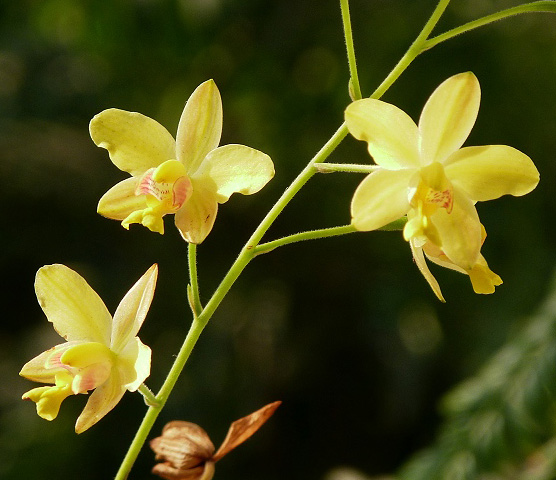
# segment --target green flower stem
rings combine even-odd
[[[190,243],[188,246],[188,259],[190,283],[188,286],[188,298],[194,317],[198,317],[203,308],[200,299],[197,274],[196,249],[197,245]]]
[[[537,12],[556,13],[556,1],[551,0],[533,2],[506,9],[467,23],[430,39],[426,40],[422,46],[423,51],[427,50],[443,42],[456,36],[469,31],[509,17],[524,13],[533,13]]]
[[[345,41],[346,43],[347,55],[350,73],[350,92],[353,100],[357,100],[362,98],[362,95],[360,87],[358,74],[353,40],[349,7],[349,0],[340,0],[341,11],[342,17]]]
[[[371,173],[381,168],[380,166],[376,165],[347,164],[327,163],[320,164],[316,164],[314,167],[318,173],[348,172],[353,173]]]

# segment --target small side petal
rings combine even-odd
[[[406,215],[409,209],[408,192],[408,186],[411,176],[415,174],[415,170],[411,169],[397,170],[386,170],[380,169],[367,176],[356,189],[351,204],[352,225],[358,230],[369,231],[379,228]]]
[[[54,366],[49,366],[49,360],[54,357],[58,358],[69,348],[81,342],[65,342],[54,347],[38,355],[25,364],[22,368],[19,374],[20,375],[30,380],[43,383],[55,384],[55,374],[66,370],[61,364]]]
[[[115,185],[102,196],[97,207],[97,212],[101,215],[108,218],[122,221],[127,218],[131,213],[145,209],[147,206],[145,195],[136,195],[135,192],[141,177],[131,177],[120,182]]]
[[[480,102],[480,85],[474,74],[470,72],[466,72],[451,77],[444,81],[433,93],[426,103],[421,115],[419,123],[419,128],[421,135],[421,156],[427,164],[435,161],[443,163],[446,158],[462,146],[472,129],[478,113]]]
[[[103,301],[79,274],[64,265],[55,264],[42,267],[37,273],[35,283],[35,291],[40,304],[49,321],[53,323],[55,330],[68,341],[91,341],[109,344],[112,318]]]
[[[150,168],[156,167],[166,160],[175,158],[175,142],[172,136],[164,127],[154,120],[139,113],[115,109],[108,109],[96,115],[90,122],[90,134],[92,139],[97,146],[107,149],[113,163],[121,170],[128,172],[132,175],[140,175]]]
[[[130,341],[136,336],[148,312],[153,297],[157,279],[158,268],[155,263],[147,271],[133,286],[126,294],[120,303],[114,315],[113,319],[111,341],[111,350],[118,354],[126,345]]]
[[[507,194],[517,196],[522,196],[532,191],[537,185],[539,181],[539,173],[533,162],[527,155],[512,147],[501,145],[467,147],[460,150],[450,157],[445,168],[446,174],[451,181],[465,192],[475,201],[485,201],[495,199]]]
[[[111,375],[105,383],[96,388],[90,396],[84,410],[78,418],[75,426],[75,430],[78,434],[83,432],[92,426],[105,416],[107,413],[115,407],[122,397],[126,390],[122,383],[119,375],[114,368]]]
[[[207,154],[218,146],[221,136],[223,115],[221,98],[218,88],[213,80],[208,80],[197,87],[188,100],[181,115],[176,138],[177,159],[183,163],[189,173],[195,172]]]
[[[397,169],[411,167],[418,167],[420,163],[418,148],[419,132],[413,120],[403,111],[394,105],[376,99],[362,99],[354,102],[346,108],[345,117],[346,123],[350,132],[355,138],[368,142],[368,151],[378,165],[391,169]]]
[[[417,247],[414,243],[413,239],[409,241],[413,257],[420,272],[425,278],[431,287],[433,291],[439,300],[445,303],[445,300],[443,296],[438,282],[432,274],[429,269],[424,256],[422,247]]]
[[[203,182],[195,182],[194,187],[193,194],[186,204],[175,214],[175,224],[184,239],[189,243],[200,244],[208,235],[212,229],[218,209],[217,196],[210,187],[203,185]]]
[[[225,203],[233,193],[238,193],[249,195],[257,192],[265,186],[273,177],[275,172],[273,163],[269,156],[255,149],[242,145],[233,144],[216,148],[208,154],[193,178],[209,178],[215,185],[219,203]]]
[[[152,351],[147,345],[143,344],[139,338],[137,336],[127,344],[125,350],[118,355],[118,366],[122,382],[125,388],[130,391],[136,391],[139,387],[146,379],[150,375]]]

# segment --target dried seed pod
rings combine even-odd
[[[156,455],[156,460],[164,461],[154,467],[153,472],[165,479],[196,480],[201,478],[205,470],[205,464],[213,455],[215,448],[206,432],[199,426],[193,423],[184,421],[171,421],[163,429],[162,436],[156,438],[151,441],[150,445]]]
[[[214,462],[210,461],[199,466],[184,470],[177,469],[167,462],[158,464],[152,469],[152,473],[159,476],[164,479],[169,480],[212,480],[214,473]]]
[[[211,480],[214,474],[214,463],[253,435],[270,417],[282,402],[278,401],[265,406],[255,412],[232,423],[225,439],[215,455],[215,448],[207,434],[200,426],[186,421],[171,421],[163,429],[162,436],[156,438],[151,441],[150,445],[156,455],[155,459],[162,462],[154,466],[151,472],[167,480]]]

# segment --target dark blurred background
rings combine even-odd
[[[288,184],[342,122],[349,78],[338,2],[318,0],[112,0],[21,0],[0,2],[0,164],[2,219],[0,256],[2,268],[0,351],[0,479],[112,478],[146,409],[140,394],[130,394],[101,422],[77,438],[72,427],[87,397],[69,397],[53,423],[38,418],[33,404],[19,400],[22,393],[38,385],[17,376],[24,362],[60,341],[37,304],[33,288],[35,271],[44,264],[63,263],[80,272],[113,311],[126,291],[153,262],[159,263],[160,275],[154,302],[140,336],[153,350],[153,368],[147,383],[154,391],[160,386],[188,328],[190,317],[186,300],[187,248],[168,217],[164,237],[135,226],[129,231],[95,213],[99,197],[124,176],[88,137],[88,120],[110,106],[144,113],[174,132],[185,101],[198,84],[213,77],[222,93],[224,112],[223,143],[242,143],[269,153],[275,162],[276,177],[256,196],[236,195],[220,209],[214,230],[198,250],[201,299],[207,300],[254,228]],[[448,76],[471,69],[479,78],[483,94],[480,116],[466,145],[508,144],[529,154],[542,174],[537,190],[523,198],[506,197],[477,207],[489,235],[482,252],[504,283],[493,296],[474,295],[468,277],[433,267],[448,303],[439,304],[412,261],[410,250],[399,232],[364,233],[288,246],[256,259],[245,271],[209,324],[150,437],[158,436],[166,421],[182,418],[203,425],[218,446],[231,422],[274,400],[284,403],[263,430],[217,465],[216,479],[287,479],[356,480],[394,472],[415,452],[432,442],[440,422],[436,403],[446,391],[476,371],[518,328],[546,295],[555,264],[556,46],[556,15],[529,14],[489,26],[443,44],[420,56],[384,97],[416,118],[433,89]],[[369,96],[412,42],[436,4],[433,0],[351,0],[353,30],[363,93]],[[270,229],[266,241],[303,230],[348,224],[350,198],[361,177],[350,173],[315,176]],[[453,0],[436,33],[521,2],[505,0]],[[347,137],[329,161],[368,163],[364,144]],[[145,446],[130,479],[149,479],[155,455]]]

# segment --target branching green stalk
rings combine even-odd
[[[348,134],[347,126],[344,122],[333,135],[293,181],[264,218],[240,252],[237,258],[203,309],[200,301],[196,265],[196,245],[189,245],[189,259],[190,285],[188,292],[194,318],[184,342],[159,392],[153,399],[149,389],[141,391],[150,405],[122,463],[115,479],[122,480],[126,479],[157,417],[164,406],[190,355],[200,335],[217,308],[239,276],[255,255],[267,252],[280,246],[312,238],[320,238],[348,233],[355,231],[351,226],[336,227],[309,232],[304,232],[259,245],[262,238],[280,214],[299,191],[317,171],[316,165],[323,163]],[[441,42],[466,31],[508,16],[531,11],[541,11],[556,12],[556,2],[550,1],[535,2],[503,11],[504,15],[495,18],[496,14],[470,23],[427,41],[428,37],[451,0],[440,0],[424,28],[399,62],[370,97],[379,99],[419,54]],[[354,87],[359,85],[357,75],[347,0],[341,0],[342,12],[351,75]],[[403,228],[406,219],[401,219],[382,228],[384,230]],[[360,170],[362,174],[369,172]]]
[[[346,43],[347,55],[350,73],[350,93],[354,101],[362,98],[361,88],[360,87],[358,74],[352,33],[350,13],[349,12],[349,0],[340,0],[340,2],[345,40]]]
[[[294,180],[267,214],[242,249],[237,258],[206,305],[193,320],[190,329],[165,381],[156,397],[158,405],[149,407],[114,480],[125,480],[129,473],[155,421],[165,404],[187,361],[202,331],[223,299],[242,272],[255,255],[256,248],[264,235],[279,215],[299,191],[317,171],[315,165],[324,162],[335,149],[348,134],[347,126],[344,122]],[[189,261],[192,310],[196,311],[199,305],[196,270],[195,247],[189,246]],[[383,83],[373,95],[374,98],[379,98],[412,61],[414,57],[399,66],[388,76],[389,84]],[[436,18],[433,24],[431,19],[426,25],[427,32],[425,38],[433,27],[449,0],[442,0],[430,19]]]
[[[541,12],[548,13],[556,13],[556,1],[551,0],[533,2],[506,9],[467,23],[425,41],[422,47],[422,51],[427,50],[441,43],[458,35],[509,17],[525,13],[537,13]]]
[[[324,162],[345,137],[348,133],[346,125],[342,125],[319,151],[286,190],[268,213],[242,249],[239,255],[204,308],[193,321],[191,327],[168,375],[156,397],[159,406],[150,406],[144,417],[114,480],[125,480],[129,473],[156,419],[164,406],[188,359],[200,335],[216,309],[247,265],[255,256],[254,250],[263,236],[278,216],[295,195],[316,172],[313,164]],[[190,283],[195,283],[191,278]],[[190,250],[190,261],[192,255]]]

